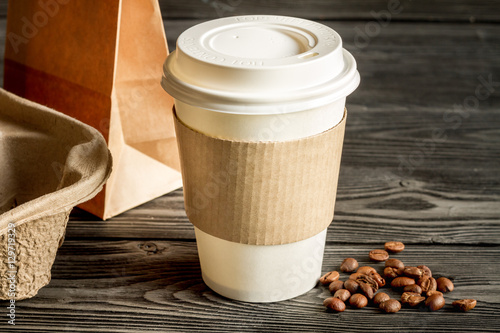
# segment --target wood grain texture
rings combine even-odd
[[[163,16],[170,19],[209,18],[215,18],[236,15],[262,14],[294,16],[318,20],[374,20],[379,17],[381,12],[392,13],[389,18],[393,21],[457,21],[470,22],[493,21],[497,22],[500,18],[499,2],[488,0],[468,0],[464,1],[442,0],[437,1],[429,0],[414,1],[410,0],[373,0],[369,1],[361,0],[346,1],[336,0],[259,0],[255,1],[243,0],[188,0],[182,1],[160,0]]]
[[[58,331],[81,332],[105,332],[185,332],[189,331],[218,332],[234,331],[241,332],[274,332],[278,331],[311,332],[350,332],[359,331],[379,324],[385,330],[428,332],[440,332],[450,327],[465,327],[476,332],[493,332],[500,329],[498,318],[500,292],[496,285],[500,282],[498,274],[500,263],[496,259],[499,247],[407,246],[404,252],[394,256],[411,265],[424,263],[432,269],[435,276],[446,276],[453,279],[456,288],[453,292],[445,295],[447,302],[445,308],[433,314],[423,309],[405,309],[389,318],[371,305],[361,310],[349,309],[340,314],[330,313],[323,308],[322,300],[330,295],[327,289],[319,286],[307,293],[294,299],[274,304],[251,304],[233,301],[217,295],[205,286],[201,280],[195,242],[143,241],[66,241],[60,250],[53,268],[53,279],[49,286],[41,290],[37,297],[18,303],[20,317],[16,330],[26,332],[37,328]],[[342,259],[349,256],[359,259],[361,265],[370,264],[367,257],[370,246],[358,245],[340,247],[331,245],[327,247],[325,254],[324,271],[337,269]],[[474,296],[479,300],[477,307],[469,313],[457,313],[451,310],[451,301]],[[479,254],[474,262],[470,262],[470,255]],[[399,297],[398,293],[388,289],[392,297]],[[380,271],[383,264],[374,264]],[[346,273],[340,277],[345,280]]]
[[[320,0],[304,1],[266,0],[251,1],[207,0],[170,1],[160,0],[170,50],[175,49],[175,40],[182,31],[209,18],[229,15],[259,13],[292,15],[315,19],[335,29],[342,36],[344,45],[356,58],[362,80],[360,88],[348,98],[348,116],[334,220],[329,228],[323,270],[337,269],[344,257],[356,257],[362,265],[368,264],[368,251],[382,246],[387,240],[401,240],[407,244],[405,251],[394,256],[409,265],[427,264],[437,276],[453,277],[456,290],[446,295],[447,306],[433,314],[423,309],[404,309],[392,316],[381,315],[372,305],[360,310],[348,309],[339,315],[325,311],[322,302],[330,293],[321,286],[295,299],[275,304],[251,304],[229,300],[212,292],[202,282],[193,229],[185,214],[181,189],[140,206],[105,222],[75,208],[67,227],[66,240],[58,253],[52,272],[52,282],[33,299],[18,302],[18,325],[11,327],[0,321],[0,332],[180,332],[193,331],[216,332],[349,332],[367,330],[382,332],[436,332],[451,331],[498,332],[500,307],[500,126],[500,42],[498,2],[482,0],[452,1],[402,1],[405,9],[367,38],[363,35],[375,22],[370,12],[387,9],[388,0],[359,1]],[[482,78],[493,81],[490,93],[470,112],[465,111],[462,104],[474,96]],[[475,298],[479,301],[475,309],[465,314],[453,312],[450,305],[454,299]],[[0,3],[0,60],[3,64],[6,0]],[[233,4],[234,11],[219,12],[213,7]],[[0,64],[0,82],[3,78],[3,68]],[[0,308],[5,310],[6,302],[0,302]],[[470,20],[487,23],[468,24]]]
[[[1,18],[5,18],[7,14],[8,1],[1,1],[0,4],[0,16]]]
[[[159,0],[163,16],[169,19],[214,18],[236,15],[261,14],[295,16],[317,20],[375,20],[381,12],[395,8],[390,20],[395,21],[405,20],[410,21],[429,21],[498,22],[500,18],[499,3],[493,0],[463,0],[459,1],[449,0],[422,0],[418,1],[408,0],[354,0],[350,1],[334,0],[258,0],[254,1],[246,0],[186,0],[182,1],[164,0]],[[7,12],[7,0],[0,1],[0,17],[5,17]]]

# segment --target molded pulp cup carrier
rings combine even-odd
[[[353,56],[342,48],[341,37],[333,30],[318,23],[293,17],[255,15],[224,18],[203,23],[184,31],[177,40],[177,49],[165,60],[162,86],[175,100],[179,146],[183,165],[186,209],[191,222],[194,224],[203,278],[209,287],[227,297],[250,302],[272,302],[297,297],[314,287],[321,273],[322,256],[325,246],[326,228],[331,221],[331,217],[314,235],[297,236],[296,241],[280,241],[280,232],[272,231],[272,227],[258,227],[255,239],[244,230],[253,230],[252,227],[231,230],[232,220],[206,227],[203,221],[195,223],[197,212],[189,206],[191,170],[187,170],[189,150],[206,148],[194,147],[178,129],[194,131],[192,135],[206,138],[217,143],[207,143],[206,150],[226,143],[241,153],[241,145],[256,143],[255,151],[273,144],[301,142],[322,134],[341,126],[340,149],[345,121],[345,97],[355,90],[360,81]],[[235,198],[234,205],[244,205],[250,211],[255,208],[266,214],[280,216],[271,210],[286,198],[282,191],[270,194],[262,192],[261,196],[244,198],[248,202],[242,204]],[[288,174],[274,174],[268,179],[259,179],[254,173],[247,172],[236,175],[234,187],[245,185],[242,188],[271,183],[276,179],[287,181]],[[288,163],[302,163],[292,159],[277,161],[273,153],[263,153],[264,158],[253,163],[255,170],[276,167],[282,171],[282,166]],[[211,202],[207,209],[220,216],[222,208]],[[220,158],[230,158],[223,163],[230,165],[233,157],[227,157],[223,151]],[[340,164],[340,153],[335,157],[337,166]],[[272,198],[264,202],[264,193]],[[290,229],[304,229],[296,224]],[[331,216],[333,216],[334,193],[333,193]],[[231,213],[232,207],[222,207]],[[314,223],[306,219],[302,224]],[[231,184],[220,190],[227,191]],[[335,193],[336,184],[331,184]],[[254,221],[257,225],[262,219]]]
[[[0,300],[14,299],[19,300],[35,296],[39,290],[50,282],[52,265],[55,259],[58,248],[62,245],[69,216],[73,207],[94,197],[100,192],[111,172],[112,159],[105,140],[97,130],[68,116],[0,89],[0,181],[0,249],[1,255],[0,274],[2,278],[0,286]]]

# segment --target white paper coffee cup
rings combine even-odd
[[[300,139],[324,132],[338,124],[344,116],[345,98],[359,85],[359,77],[353,57],[343,49],[340,36],[330,28],[311,21],[288,17],[259,15],[232,17],[202,23],[183,32],[177,42],[177,49],[165,61],[162,87],[174,97],[177,116],[183,124],[206,135],[222,139],[245,141],[282,141]],[[304,293],[314,287],[320,275],[326,234],[326,229],[312,237],[292,243],[277,245],[256,245],[242,244],[221,239],[195,228],[203,278],[208,286],[223,296],[248,302],[270,302],[288,299]]]

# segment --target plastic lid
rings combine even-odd
[[[177,49],[165,60],[162,86],[174,98],[188,104],[220,112],[244,114],[269,114],[299,111],[321,106],[346,96],[356,89],[359,83],[359,74],[356,69],[356,62],[350,53],[343,49],[340,36],[329,27],[312,21],[291,17],[259,15],[229,17],[206,22],[195,26],[182,33],[177,40]]]

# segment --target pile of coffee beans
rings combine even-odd
[[[345,258],[340,266],[340,272],[351,273],[347,281],[341,281],[339,271],[331,271],[320,277],[320,283],[328,287],[333,296],[324,300],[324,306],[336,312],[345,311],[347,301],[352,308],[364,308],[370,301],[384,313],[397,313],[403,305],[411,307],[424,306],[431,311],[436,311],[444,307],[445,303],[444,293],[452,292],[454,288],[453,282],[446,277],[434,278],[429,267],[424,265],[414,266],[405,266],[401,260],[390,258],[389,253],[398,253],[404,250],[405,246],[402,242],[393,241],[385,243],[384,249],[376,249],[369,252],[369,259],[376,262],[385,262],[385,267],[383,273],[379,274],[376,269],[370,266],[360,266],[355,258]],[[464,312],[473,309],[476,305],[476,299],[463,299],[452,302],[453,308]],[[402,292],[400,301],[392,298],[386,293],[378,291],[379,289],[389,285],[395,290]]]

